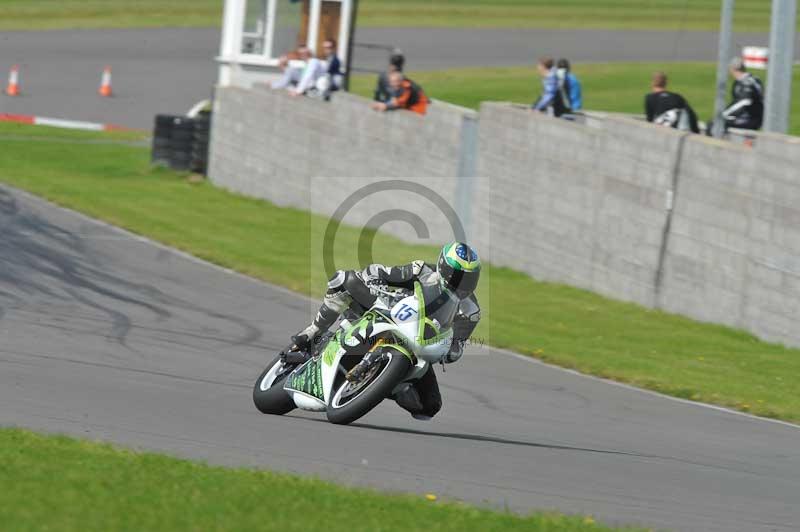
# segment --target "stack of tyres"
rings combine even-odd
[[[194,141],[192,150],[191,165],[190,167],[192,171],[206,176],[208,157],[208,152],[211,114],[207,111],[201,111],[194,120]]]
[[[172,126],[173,122],[176,117],[171,115],[156,115],[155,120],[151,158],[151,162],[157,165],[166,166],[170,166],[171,142]]]
[[[194,139],[194,120],[186,117],[173,117],[171,134],[170,135],[170,168],[177,170],[189,170],[191,165],[192,151]]]

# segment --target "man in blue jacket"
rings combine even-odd
[[[543,89],[542,94],[532,106],[532,110],[546,113],[552,116],[558,117],[569,111],[559,90],[557,74],[553,59],[548,57],[538,59],[537,68],[538,72],[542,79]]]
[[[582,102],[582,90],[580,82],[570,69],[570,62],[566,59],[562,58],[557,61],[556,68],[557,77],[559,85],[559,89],[562,93],[562,99],[564,99],[567,106],[572,112],[580,111],[583,107]]]

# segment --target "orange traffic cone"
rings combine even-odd
[[[111,66],[106,66],[103,71],[101,79],[101,84],[98,91],[99,95],[106,97],[112,97],[111,72]]]
[[[19,83],[19,69],[18,65],[14,65],[10,70],[8,84],[5,93],[10,96],[17,96],[20,94]]]

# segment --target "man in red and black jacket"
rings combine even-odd
[[[424,115],[427,109],[428,99],[421,87],[409,79],[404,76],[402,72],[396,71],[389,74],[389,85],[392,96],[388,102],[373,102],[371,107],[378,111],[390,111],[400,109],[405,109]]]

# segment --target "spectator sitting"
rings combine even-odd
[[[344,78],[344,74],[342,70],[341,62],[336,53],[336,41],[332,39],[328,39],[324,41],[323,46],[325,56],[324,61],[325,73],[316,81],[316,87],[325,100],[329,99],[331,92],[341,89]]]
[[[553,59],[548,57],[540,58],[537,64],[537,69],[543,84],[543,93],[532,105],[533,110],[546,113],[552,116],[559,117],[567,111],[566,105],[558,88],[558,81]]]
[[[730,73],[735,79],[732,89],[732,101],[728,107],[722,111],[722,118],[726,128],[731,127],[755,130],[759,129],[762,125],[764,109],[763,102],[763,86],[761,80],[747,72],[743,62],[740,58],[736,58],[730,65]]]
[[[300,80],[303,72],[311,55],[309,48],[305,46],[300,46],[296,52],[290,52],[280,57],[279,64],[283,72],[283,76],[270,84],[273,89],[282,89],[295,86]]]
[[[399,109],[406,109],[424,115],[427,109],[428,99],[421,88],[415,83],[404,76],[402,72],[396,71],[390,73],[388,77],[389,87],[389,91],[392,96],[388,102],[372,102],[371,106],[374,110],[381,111],[391,111]]]
[[[658,72],[654,73],[651,86],[652,92],[645,96],[645,113],[648,122],[681,130],[699,133],[697,117],[694,111],[685,99],[679,94],[670,92],[666,90],[668,80],[665,72]]]
[[[309,89],[314,88],[319,78],[326,74],[326,66],[324,62],[314,57],[310,49],[306,46],[302,46],[298,48],[296,60],[291,59],[289,55],[282,57],[280,62],[284,67],[283,75],[279,80],[275,81],[271,85],[273,89],[279,89],[286,88],[291,96],[299,96],[305,94]]]
[[[389,84],[389,77],[392,72],[398,72],[402,73],[404,67],[405,59],[402,51],[396,48],[392,52],[389,59],[388,72],[384,72],[379,75],[374,93],[374,101],[379,102],[387,103],[392,99],[392,95]]]
[[[570,69],[570,64],[568,60],[563,58],[558,60],[556,66],[559,85],[559,89],[566,107],[572,112],[576,112],[582,110],[582,90],[580,82]]]

